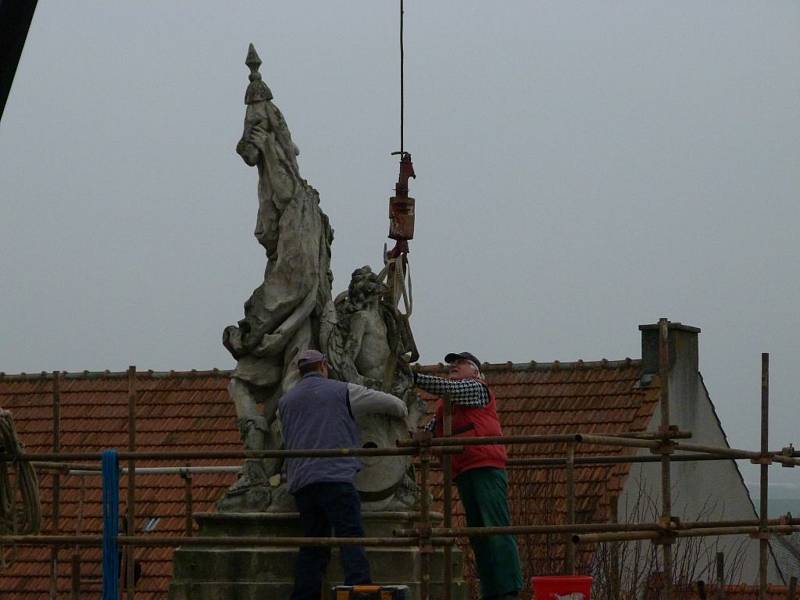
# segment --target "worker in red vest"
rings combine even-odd
[[[448,365],[448,379],[418,373],[414,374],[416,386],[436,396],[448,396],[452,403],[452,435],[458,437],[499,436],[502,432],[496,409],[496,397],[481,376],[479,360],[469,352],[446,354],[445,361]],[[507,453],[504,445],[465,446],[462,453],[451,455],[452,471],[466,515],[467,527],[509,526],[510,520],[507,497],[508,481],[506,471]],[[516,540],[512,535],[472,536],[470,542],[474,552],[478,575],[480,579],[482,600],[505,600],[518,599],[523,582]],[[439,437],[443,436],[443,404],[440,398],[436,406],[435,416],[424,428]]]

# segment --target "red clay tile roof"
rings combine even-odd
[[[487,365],[484,374],[497,395],[500,416],[506,435],[578,432],[609,433],[646,430],[658,402],[657,385],[639,387],[640,362],[629,359],[617,362]],[[166,374],[138,373],[137,436],[138,449],[241,449],[233,405],[227,395],[228,372],[194,372]],[[62,451],[87,451],[127,447],[127,380],[124,374],[70,374],[61,378]],[[20,437],[30,452],[49,452],[52,448],[52,378],[40,376],[0,376],[0,406],[12,411]],[[509,469],[509,493],[514,523],[561,523],[565,521],[564,468]],[[184,481],[177,475],[141,475],[137,477],[137,535],[148,518],[160,517],[153,535],[182,535],[184,530]],[[0,570],[0,594],[10,600],[32,600],[46,597],[49,587],[49,549],[21,548],[3,551],[10,563]],[[577,521],[607,521],[609,497],[619,493],[628,471],[624,464],[576,468]],[[61,476],[61,533],[75,533],[82,513],[81,533],[101,532],[100,477]],[[137,549],[143,572],[135,593],[138,600],[164,599],[171,575],[172,548]],[[528,536],[519,539],[527,579],[531,574],[559,573],[563,558],[563,546],[556,536]],[[208,511],[234,479],[234,474],[197,474],[193,476],[194,512]],[[99,597],[100,549],[83,549],[81,555],[86,599]],[[565,456],[565,444],[510,447],[510,455]],[[58,589],[65,595],[70,588],[70,551],[60,551]],[[53,475],[40,472],[44,515],[51,513]],[[585,445],[579,453],[615,454],[621,449]],[[441,473],[434,472],[435,497],[441,509]],[[578,559],[587,569],[591,551],[585,549]],[[463,519],[458,501],[455,505],[456,525]],[[44,532],[52,531],[52,523],[45,518]],[[227,461],[206,461],[202,464],[220,464]],[[85,499],[80,504],[82,479]],[[442,367],[433,366],[425,370],[435,372]],[[139,466],[163,464],[150,461]]]
[[[233,407],[227,394],[228,373],[137,374],[137,445],[139,450],[242,449],[235,423]],[[64,452],[98,451],[108,448],[127,449],[127,376],[123,374],[72,374],[61,377],[61,445]],[[19,436],[29,452],[52,452],[53,427],[52,414],[52,377],[0,377],[0,407],[12,411]],[[136,512],[136,532],[140,533],[146,521],[159,516],[153,535],[183,535],[185,523],[184,482],[179,475],[158,475],[138,474],[137,479]],[[0,568],[0,598],[12,600],[39,600],[47,597],[50,586],[49,548],[2,549],[8,565]],[[101,479],[97,476],[61,475],[60,534],[98,534],[102,529],[100,498]],[[173,550],[169,548],[144,548],[136,550],[136,560],[142,563],[142,576],[137,586],[136,598],[143,600],[165,599],[172,571],[171,562]],[[195,511],[210,511],[222,492],[235,479],[235,474],[193,474],[193,503]],[[98,549],[81,549],[82,598],[100,598],[100,553]],[[53,474],[40,471],[39,475],[42,491],[43,533],[54,532],[51,519]],[[71,588],[70,548],[59,552],[58,591],[66,598]],[[125,514],[126,476],[121,476],[121,514]],[[142,461],[139,466],[165,465],[170,462]],[[200,464],[222,464],[226,461],[212,460]]]

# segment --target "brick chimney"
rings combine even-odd
[[[669,340],[669,357],[670,373],[669,380],[671,420],[674,425],[685,426],[694,421],[696,402],[699,390],[699,360],[698,337],[701,329],[676,322],[668,322]],[[642,385],[648,384],[659,371],[659,327],[657,323],[640,325],[642,350]]]

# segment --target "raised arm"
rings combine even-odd
[[[489,403],[489,393],[485,385],[476,379],[470,379],[452,380],[419,373],[414,373],[415,386],[437,396],[447,395],[453,403],[471,407],[482,407]]]
[[[350,405],[353,416],[356,417],[367,414],[384,414],[400,418],[405,418],[408,414],[408,409],[405,402],[393,395],[352,383],[348,383],[348,392]]]

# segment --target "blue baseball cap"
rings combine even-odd
[[[326,360],[325,355],[317,350],[311,349],[307,349],[299,354],[297,361],[297,365],[299,368],[316,363],[322,362]]]

